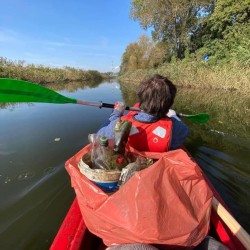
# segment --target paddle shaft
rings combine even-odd
[[[105,103],[101,102],[95,102],[79,101],[79,100],[75,103],[78,104],[90,106],[93,106],[101,108],[103,107],[106,108],[114,108],[114,104]],[[135,111],[140,111],[138,112],[142,111],[138,108],[137,108],[126,106],[125,110],[126,108],[126,110]]]
[[[236,236],[244,246],[246,249],[250,249],[250,237],[248,233],[245,230],[234,218],[219,201],[214,197],[213,196],[212,206],[213,208],[219,216],[224,222],[232,232],[232,233],[236,235]]]
[[[207,114],[202,113],[198,114],[191,115],[180,113],[178,113],[177,116],[181,117],[185,117],[190,120],[197,123],[204,123],[208,121],[209,119],[209,115]],[[105,103],[99,102],[93,102],[81,101],[77,100],[76,103],[77,104],[92,106],[98,107],[101,108],[103,107],[108,108],[114,108],[114,104]],[[125,110],[141,112],[141,111],[143,111],[138,108],[126,106]]]

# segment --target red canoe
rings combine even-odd
[[[78,207],[77,199],[75,199],[62,224],[51,246],[50,250],[57,250],[68,249],[72,250],[81,249],[87,250],[89,249],[93,250],[95,249],[99,250],[103,250],[107,247],[102,243],[102,240],[96,236],[90,233],[87,228],[82,217],[79,206]],[[209,235],[219,240],[230,249],[235,250],[245,249],[245,248],[236,237],[225,224],[214,210],[212,210],[211,217],[211,223]],[[209,181],[208,183],[213,192],[218,201],[223,204],[223,201]]]
[[[73,250],[81,249],[88,250],[103,250],[107,248],[99,237],[93,234],[87,229],[86,224],[82,216],[80,208],[78,204],[77,198],[75,198],[50,248],[52,250],[62,250],[66,249]],[[210,181],[203,175],[214,196],[213,201],[213,209],[211,210],[210,223],[210,229],[208,235],[213,237],[219,241],[232,250],[239,250],[248,248],[250,245],[250,238],[249,236],[242,227],[237,227],[237,230],[235,230],[236,226],[240,226],[228,212],[225,204],[220,196],[212,185]],[[84,153],[80,151],[73,157],[68,161],[78,162],[78,158]],[[66,168],[67,170],[67,163]]]

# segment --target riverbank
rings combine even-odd
[[[221,89],[231,91],[237,91],[241,92],[250,96],[250,66],[240,64],[236,62],[233,62],[215,65],[205,61],[200,62],[196,61],[175,61],[177,62],[168,63],[164,64],[158,68],[154,69],[149,69],[139,70],[132,72],[128,72],[125,74],[119,76],[119,80],[126,82],[132,82],[137,85],[140,81],[154,74],[161,74],[170,78],[176,85],[185,87],[194,88],[199,88],[211,90],[216,90]]]
[[[143,69],[128,72],[119,76],[118,79],[124,82],[131,83],[135,89],[140,81],[155,74],[161,74],[168,77],[178,86],[198,89],[200,88],[210,90],[223,90],[240,92],[245,95],[250,96],[250,66],[246,64],[243,65],[234,61],[225,63],[215,64],[211,63],[208,61],[197,61],[184,59],[169,63],[166,63],[157,68]],[[12,61],[2,57],[0,57],[0,78],[13,78],[30,81],[38,84],[77,82],[99,82],[105,79],[112,79],[112,72],[102,73],[95,70],[83,70],[65,66],[64,68],[55,68],[39,65],[30,64],[26,65],[24,61]]]
[[[83,70],[65,66],[64,68],[54,68],[41,65],[25,64],[25,61],[12,61],[6,58],[0,57],[0,78],[13,78],[23,80],[31,81],[35,83],[42,84],[48,83],[63,82],[82,81],[80,82],[91,81],[99,81],[110,78],[111,74],[109,73],[101,73],[95,70]]]

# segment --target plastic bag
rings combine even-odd
[[[139,156],[138,156],[136,160],[130,163],[125,167],[121,170],[121,175],[119,179],[118,184],[119,187],[123,185],[137,172],[148,167],[149,166],[153,164],[153,160],[151,159]]]
[[[195,162],[193,162],[185,151],[181,149],[164,153],[137,152],[134,148],[127,148],[127,150],[148,158],[159,159],[154,164],[147,168],[136,173],[117,191],[111,195],[104,192],[79,172],[77,165],[83,154],[85,154],[90,148],[88,145],[66,162],[66,168],[71,178],[71,182],[76,194],[81,212],[86,225],[91,232],[103,239],[104,243],[108,246],[119,244],[133,243],[160,244],[175,246],[190,247],[198,245],[204,238],[207,234],[209,229],[211,205],[213,195],[204,178],[201,170]]]
[[[96,168],[95,163],[95,162],[98,157],[98,152],[100,145],[100,140],[101,136],[97,134],[89,134],[88,137],[90,148],[90,150],[83,155],[83,157],[88,158],[90,156],[91,163],[91,168]]]

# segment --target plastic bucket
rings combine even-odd
[[[101,189],[106,193],[113,192],[117,191],[118,187],[118,184],[117,186],[121,173],[121,171],[117,170],[110,170],[96,169],[92,169],[81,159],[79,162],[78,166],[81,173],[87,177],[88,179],[94,183]]]

